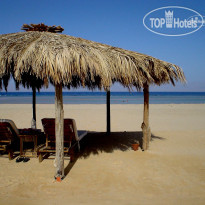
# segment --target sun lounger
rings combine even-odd
[[[0,119],[0,151],[7,152],[8,152],[9,159],[10,161],[13,157],[13,153],[15,148],[19,147],[19,131],[16,126],[14,122],[11,120],[4,119]]]
[[[71,157],[71,162],[74,152],[75,145],[77,145],[79,150],[80,148],[80,141],[87,133],[87,131],[77,131],[76,124],[74,119],[64,119],[64,153],[70,155]],[[53,118],[44,118],[43,120],[42,118],[42,123],[46,137],[46,145],[42,148],[38,150],[39,157],[39,161],[40,163],[43,159],[43,155],[53,153],[55,153],[55,140],[56,142],[55,133],[55,119]]]

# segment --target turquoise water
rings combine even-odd
[[[205,92],[150,92],[150,104],[205,104]],[[63,100],[64,104],[106,104],[106,92],[63,92]],[[32,104],[32,92],[0,92],[0,104]],[[111,92],[111,104],[143,104],[143,92]],[[54,104],[55,100],[55,92],[41,92],[36,94],[36,100],[37,104]]]

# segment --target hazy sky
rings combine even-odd
[[[61,25],[64,29],[64,34],[80,37],[90,40],[103,43],[122,48],[147,54],[166,61],[179,65],[184,70],[188,83],[186,86],[178,85],[175,88],[169,85],[160,87],[154,86],[150,87],[152,91],[205,91],[205,66],[204,62],[205,58],[205,26],[196,32],[192,34],[184,36],[172,37],[158,35],[151,32],[146,29],[143,24],[143,17],[152,10],[160,7],[169,6],[178,6],[187,7],[196,11],[205,16],[205,0],[179,0],[177,1],[159,0],[73,0],[61,1],[63,0],[37,0],[33,1],[23,0],[0,0],[0,34],[12,33],[21,31],[20,29],[23,24],[38,23],[42,22],[48,25]],[[112,90],[127,91],[117,84],[112,87]],[[15,91],[14,84],[11,79],[8,91]],[[52,86],[47,91],[53,91]],[[20,91],[24,91],[22,88]]]

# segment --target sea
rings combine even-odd
[[[205,104],[205,92],[150,92],[150,104]],[[66,104],[106,104],[106,92],[63,92],[63,103]],[[32,104],[32,92],[0,92],[0,104]],[[143,92],[111,92],[111,104],[143,104]],[[55,92],[36,92],[36,104],[55,104]]]

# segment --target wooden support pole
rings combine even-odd
[[[144,84],[144,90],[143,88],[144,96],[144,104],[143,121],[142,126],[141,126],[143,134],[142,146],[143,150],[147,150],[149,147],[149,142],[151,138],[151,133],[149,125],[149,86],[146,84]]]
[[[34,86],[32,86],[32,89],[33,93],[32,91],[33,96],[32,100],[33,110],[33,116],[31,126],[31,128],[36,129],[36,87]]]
[[[110,91],[107,91],[107,95],[106,93],[107,99],[107,134],[110,134],[111,130],[111,126],[110,115]]]
[[[56,156],[55,161],[56,171],[55,178],[57,181],[61,181],[64,177],[64,116],[63,105],[62,88],[62,84],[58,84],[56,85],[55,86],[55,127],[56,145]]]

